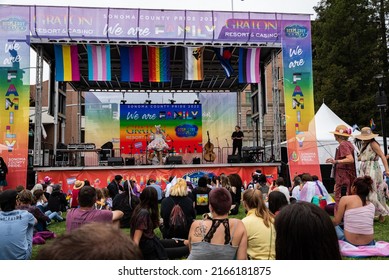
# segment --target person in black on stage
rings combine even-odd
[[[232,155],[236,155],[235,154],[237,150],[239,152],[237,153],[241,159],[242,142],[244,135],[242,131],[240,130],[240,126],[236,125],[238,126],[235,126],[235,131],[233,132],[231,137],[233,141],[233,148]]]

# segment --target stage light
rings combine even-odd
[[[152,101],[150,99],[146,99],[148,100],[145,100],[144,104],[151,104]]]
[[[175,104],[176,100],[172,99],[169,99],[169,100],[171,104]]]
[[[194,100],[194,104],[200,104],[200,100],[196,99],[198,100]]]

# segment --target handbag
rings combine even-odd
[[[320,197],[317,195],[313,196],[311,202],[312,203],[318,206],[324,210],[327,205],[327,201],[324,195],[322,190],[317,181],[316,180],[316,185],[319,190],[321,197]]]

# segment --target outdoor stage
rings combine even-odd
[[[156,179],[157,183],[162,185],[163,190],[170,176],[175,176],[184,178],[192,183],[197,184],[197,179],[204,175],[218,176],[222,173],[227,174],[238,173],[246,186],[251,180],[251,176],[254,171],[259,169],[266,175],[269,180],[276,179],[280,163],[237,163],[235,164],[210,164],[160,165],[117,166],[81,167],[47,167],[35,168],[37,175],[37,182],[41,182],[45,176],[51,177],[54,184],[58,183],[62,184],[63,191],[67,192],[72,189],[75,180],[88,180],[96,187],[103,188],[107,186],[109,182],[113,179],[115,175],[119,174],[123,176],[124,180],[131,179],[136,180],[141,187],[145,186],[148,179],[151,178]]]

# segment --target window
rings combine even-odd
[[[252,116],[250,111],[246,113],[246,125],[247,129],[252,129],[253,125],[252,127],[252,121],[251,116]]]

